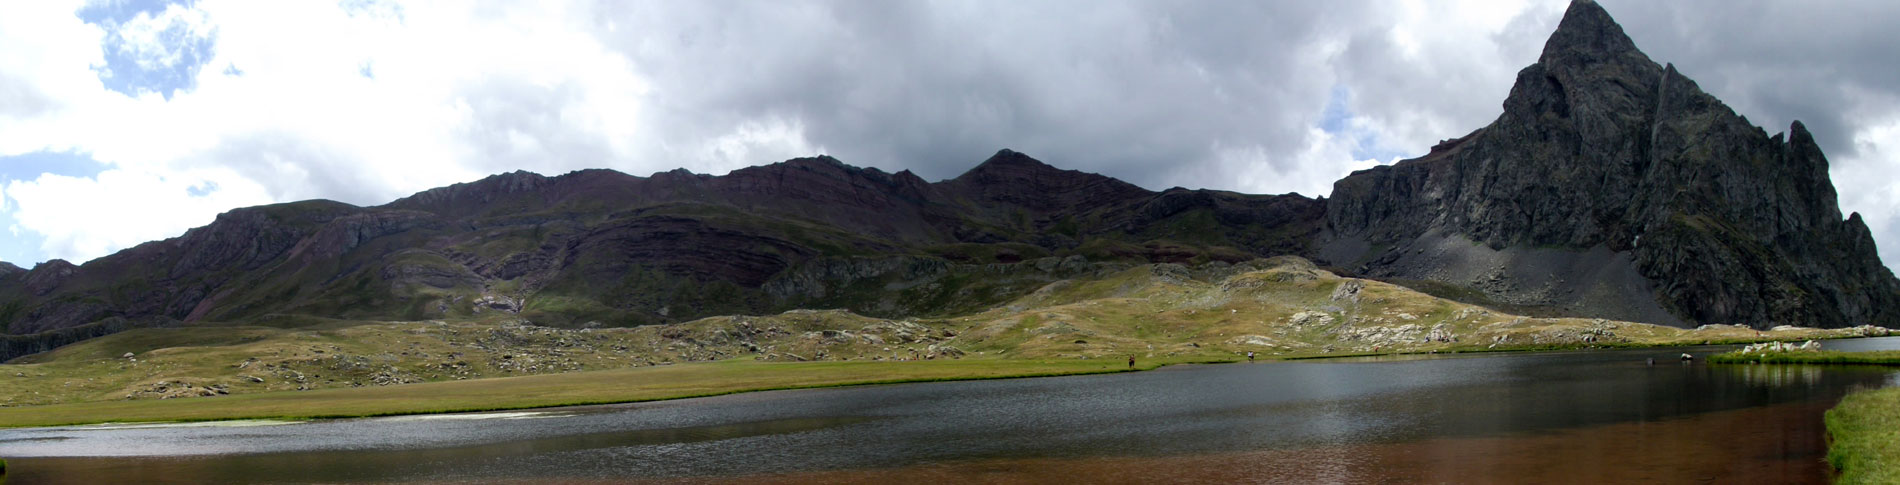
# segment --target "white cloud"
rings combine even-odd
[[[802,122],[795,119],[770,118],[765,120],[749,120],[741,123],[725,134],[708,139],[694,150],[691,157],[706,161],[701,164],[705,173],[720,173],[759,164],[761,160],[782,160],[826,153],[824,147],[814,145],[806,139]]]
[[[48,177],[8,184],[0,203],[21,232],[44,237],[46,255],[79,260],[184,230],[238,205],[316,198],[375,205],[415,191],[520,168],[549,174],[590,167],[610,167],[638,175],[681,167],[707,174],[826,151],[851,163],[947,179],[1001,147],[1020,149],[1061,167],[1100,172],[1152,188],[1176,185],[1271,193],[1326,194],[1335,178],[1395,153],[1416,156],[1440,139],[1463,135],[1493,120],[1517,70],[1534,61],[1564,2],[1478,1],[1200,3],[1096,2],[543,2],[531,4],[418,1],[271,2],[208,0],[160,9],[105,28],[76,18],[80,0],[0,1],[0,156],[45,151],[88,153],[108,170],[92,178]],[[1864,212],[1882,240],[1900,240],[1900,197],[1890,169],[1900,150],[1893,127],[1892,103],[1853,114],[1858,155],[1835,164],[1844,208]],[[1716,72],[1722,86],[1806,94],[1775,83],[1749,84],[1764,75],[1734,68],[1762,54],[1723,39],[1764,29],[1751,27],[1656,39],[1687,72]],[[97,77],[109,54],[127,54],[139,68],[175,67],[192,59],[180,42],[212,41],[189,87],[167,96],[113,92]],[[1690,31],[1715,21],[1643,12],[1708,9],[1708,4],[1633,2],[1610,7],[1627,26]],[[105,197],[143,193],[155,208],[124,224],[103,207],[51,187]],[[1852,42],[1871,31],[1850,29],[1825,35],[1826,43],[1874,56],[1892,42]],[[1331,132],[1318,129],[1333,89],[1350,91],[1349,117]],[[1767,112],[1802,99],[1747,92],[1734,95]],[[1892,92],[1885,70],[1868,69],[1852,82]],[[1827,56],[1773,55],[1824,68]],[[216,187],[196,198],[184,189],[206,181]],[[1839,65],[1888,66],[1854,57]],[[101,49],[114,33],[124,41],[111,51]],[[1867,4],[1851,17],[1877,20]],[[1724,19],[1750,10],[1720,9]],[[1698,67],[1708,57],[1728,64]]]
[[[1241,147],[1218,147],[1215,151],[1220,158],[1218,175],[1228,177],[1240,191],[1253,193],[1276,193],[1295,192],[1309,197],[1329,195],[1334,182],[1355,170],[1361,170],[1398,160],[1354,159],[1355,143],[1351,136],[1328,132],[1315,128],[1306,131],[1308,142],[1303,150],[1290,154],[1274,154],[1257,145]],[[1273,160],[1277,157],[1285,157],[1289,160]]]
[[[59,127],[25,122],[75,111],[72,102],[100,89],[100,83],[89,66],[102,63],[100,44],[103,31],[83,23],[71,14],[79,7],[78,1],[19,1],[0,4],[0,102],[0,138],[0,155],[26,153],[48,147],[71,148],[75,139]]]
[[[152,70],[177,66],[183,60],[191,41],[200,41],[211,38],[213,30],[204,11],[196,8],[188,8],[174,4],[168,6],[156,16],[144,11],[114,29],[124,42],[118,47],[121,52],[128,55],[142,68]]]
[[[46,177],[13,185],[17,227],[46,236],[46,255],[82,261],[147,240],[177,235],[225,210],[244,205],[311,198],[330,198],[358,204],[378,204],[416,191],[517,168],[556,173],[585,167],[624,166],[635,154],[644,84],[625,57],[607,50],[584,30],[586,12],[536,5],[471,7],[461,3],[337,4],[203,0],[190,7],[171,5],[157,15],[142,14],[116,27],[124,48],[143,68],[171,67],[180,61],[179,36],[215,39],[214,54],[197,73],[194,89],[178,91],[169,99],[147,91],[133,97],[106,89],[92,69],[101,65],[102,28],[78,20],[75,3],[17,2],[0,5],[0,99],[19,100],[0,107],[0,156],[56,149],[82,152],[113,168],[95,178]],[[116,218],[104,207],[115,204],[155,207],[133,219]],[[184,197],[183,188],[207,179],[217,181],[206,197]],[[128,197],[168,195],[147,201]],[[64,191],[97,197],[89,201]]]
[[[1519,69],[1536,61],[1544,41],[1562,14],[1562,2],[1494,1],[1461,0],[1457,1],[1404,1],[1388,9],[1376,9],[1370,26],[1390,25],[1386,29],[1372,28],[1349,36],[1330,64],[1342,83],[1351,89],[1356,115],[1387,144],[1417,156],[1440,140],[1462,136],[1492,121],[1501,111],[1501,105]]]
[[[1830,177],[1836,186],[1843,212],[1860,212],[1870,231],[1879,243],[1882,260],[1890,265],[1900,261],[1900,180],[1895,179],[1894,174],[1900,173],[1900,116],[1872,124],[1856,132],[1852,138],[1858,148],[1855,155],[1832,161]]]
[[[193,171],[162,174],[114,168],[88,178],[47,174],[30,181],[12,181],[5,186],[5,193],[18,203],[12,215],[18,226],[47,236],[42,248],[47,253],[84,261],[147,241],[176,235],[185,229],[210,223],[212,216],[229,208],[270,203],[270,199],[261,188],[247,179],[222,171]],[[203,197],[190,195],[193,188],[203,188],[209,185],[218,187]]]

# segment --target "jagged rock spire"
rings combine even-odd
[[[1378,255],[1343,250],[1331,263],[1359,267],[1371,275],[1434,280],[1487,288],[1498,301],[1526,296],[1513,288],[1566,288],[1518,303],[1569,307],[1603,316],[1656,322],[1842,325],[1900,322],[1900,285],[1880,262],[1858,219],[1842,220],[1823,154],[1803,125],[1791,126],[1786,138],[1771,138],[1670,66],[1660,66],[1643,54],[1603,8],[1590,0],[1572,2],[1536,63],[1521,70],[1498,119],[1458,144],[1420,158],[1354,174],[1336,184],[1328,215],[1333,232],[1344,236],[1341,248],[1383,248]],[[1471,271],[1467,262],[1528,257],[1527,248],[1563,248],[1537,257],[1589,270],[1537,271],[1503,283],[1489,271]],[[1482,243],[1483,248],[1435,245],[1444,237]],[[1429,247],[1456,247],[1433,257]],[[1628,306],[1648,299],[1658,305]]]
[[[1556,31],[1548,38],[1539,61],[1549,63],[1573,56],[1618,55],[1632,52],[1641,55],[1634,43],[1608,13],[1593,0],[1576,0],[1568,8]]]

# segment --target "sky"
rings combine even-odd
[[[0,0],[0,259],[26,267],[56,257],[77,263],[200,226],[234,207],[319,198],[373,206],[422,190],[520,169],[549,175],[600,166],[640,175],[680,168],[711,174],[818,153],[892,172],[908,169],[931,181],[954,177],[1003,147],[1022,151],[1058,167],[1103,173],[1156,191],[1174,186],[1319,196],[1350,171],[1421,155],[1438,140],[1461,136],[1494,120],[1518,70],[1534,62],[1567,1],[1362,0],[1237,2],[1145,1],[491,1]],[[1900,1],[1601,0],[1639,46],[1657,62],[1668,62],[1771,134],[1803,121],[1827,153],[1844,212],[1862,212],[1888,262],[1900,261],[1900,67]]]

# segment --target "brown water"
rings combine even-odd
[[[1893,369],[1866,367],[1718,366],[1674,361],[1679,349],[1177,367],[1142,373],[773,392],[643,404],[583,407],[532,413],[342,420],[255,427],[53,428],[0,431],[0,456],[9,459],[8,483],[489,483],[683,482],[886,483],[926,480],[1004,483],[1298,482],[1303,483],[1819,483],[1827,480],[1820,414],[1853,389],[1895,384]],[[1832,348],[1900,348],[1900,339],[1829,342]],[[1723,348],[1692,349],[1698,356]]]

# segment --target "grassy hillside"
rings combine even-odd
[[[565,329],[530,325],[512,315],[493,313],[464,319],[388,322],[285,317],[257,319],[246,326],[135,329],[19,359],[0,367],[0,404],[11,407],[86,402],[214,398],[271,392],[368,387],[668,366],[696,362],[909,362],[913,361],[1078,362],[1076,369],[997,364],[1014,370],[971,373],[980,376],[1122,367],[1131,355],[1144,365],[1158,361],[1232,361],[1251,351],[1266,359],[1395,352],[1435,352],[1692,344],[1850,336],[1857,330],[1784,330],[1761,335],[1742,327],[1712,326],[1691,330],[1605,320],[1521,317],[1443,299],[1387,283],[1334,276],[1302,259],[1285,257],[1234,264],[1212,263],[1195,266],[1152,264],[1047,284],[1023,296],[981,312],[938,319],[881,319],[839,310],[798,310],[765,316],[726,316],[635,328]],[[590,396],[588,402],[622,397]]]

